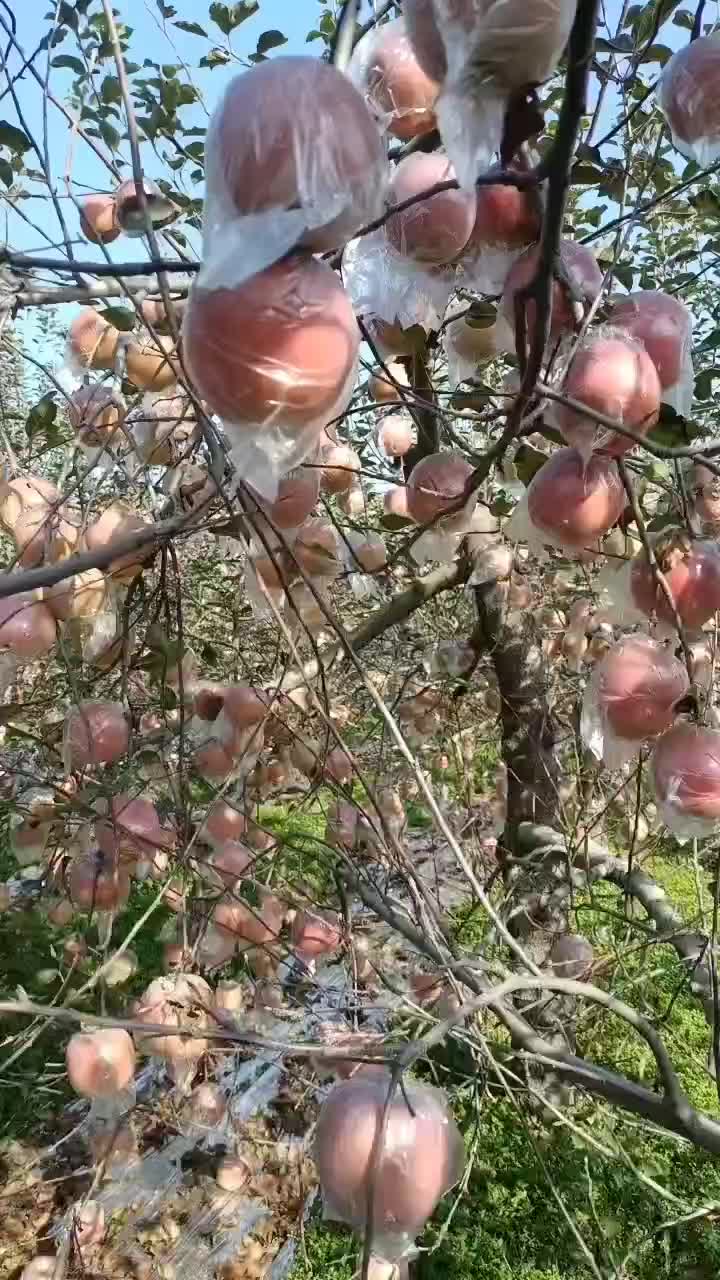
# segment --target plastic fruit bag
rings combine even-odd
[[[390,22],[374,26],[356,45],[346,73],[363,95],[373,116],[381,127],[394,137],[404,141],[420,136],[435,128],[434,104],[439,92],[439,85],[427,76],[418,63],[406,30],[404,19],[400,17]]]
[[[661,383],[663,402],[669,404],[682,416],[688,416],[691,410],[694,391],[694,373],[692,357],[692,317],[688,308],[678,298],[660,291],[642,290],[614,300],[608,321],[613,327],[622,329],[643,344],[654,364]]]
[[[656,537],[653,548],[656,560],[671,594],[682,625],[692,630],[702,627],[720,607],[720,553],[714,541],[691,541],[683,531],[671,530],[667,534]],[[675,615],[645,552],[642,550],[618,571],[606,575],[603,585],[611,602],[605,613],[609,620],[627,624],[654,620],[659,633],[676,634]]]
[[[673,725],[675,705],[688,693],[689,681],[686,669],[668,646],[640,633],[622,639],[595,667],[585,689],[581,719],[582,739],[594,756],[613,770],[620,767],[638,754],[643,742],[664,732]]]
[[[670,126],[674,145],[682,154],[702,167],[711,166],[720,156],[720,97],[718,93],[718,81],[720,77],[720,33],[716,32],[692,41],[675,52],[663,68],[658,87],[659,105]]]
[[[363,225],[382,213],[388,169],[381,134],[361,96],[349,79],[329,64],[312,57],[280,57],[259,64],[232,79],[212,117],[206,139],[206,191],[204,211],[203,265],[198,282],[201,289],[233,288],[274,263],[296,246],[320,253],[340,246]]]
[[[238,475],[265,499],[275,501],[280,479],[300,463],[317,447],[323,428],[346,408],[356,378],[359,333],[351,303],[336,273],[325,263],[306,254],[291,255],[239,286],[214,289],[195,288],[186,311],[183,330],[185,360],[198,392],[221,419]]]
[[[594,303],[602,287],[603,274],[592,252],[585,246],[569,240],[562,240],[560,244],[560,263],[564,274],[570,282],[572,295],[558,279],[554,280],[552,292],[552,312],[548,337],[554,342],[564,334],[574,331],[578,327],[588,305]],[[516,352],[516,318],[515,295],[531,284],[537,274],[539,253],[538,246],[533,246],[521,253],[511,267],[506,279],[498,313],[497,332],[498,351]],[[527,300],[524,311],[526,346],[531,342],[536,318],[536,306],[534,300]]]
[[[446,1191],[460,1178],[464,1163],[463,1142],[442,1092],[406,1079],[403,1090],[397,1090],[391,1103],[375,1180],[374,1250],[388,1260],[400,1258],[408,1249]],[[323,1194],[326,1216],[363,1231],[366,1223],[373,1153],[390,1081],[389,1073],[379,1068],[364,1069],[332,1089],[322,1107],[316,1131],[315,1152]]]
[[[454,556],[462,536],[470,527],[476,500],[475,491],[464,498],[464,493],[473,473],[473,467],[462,455],[452,450],[428,455],[417,463],[410,474],[406,489],[408,513],[418,526],[429,525],[409,549],[413,558],[419,565],[427,559],[435,559],[448,563]]]
[[[479,174],[487,169],[501,142],[508,100],[515,93],[543,83],[556,70],[572,27],[576,6],[574,0],[537,0],[530,6],[523,0],[406,0],[404,11],[408,29],[418,61],[427,74],[442,80],[442,89],[436,108],[441,136],[463,187],[472,189]]]
[[[379,320],[408,329],[418,325],[425,330],[438,329],[455,284],[456,271],[453,267],[424,264],[398,253],[381,230],[348,243],[343,255],[342,266],[343,279],[357,314],[373,313]]]
[[[512,264],[521,253],[538,239],[541,225],[542,201],[538,192],[503,184],[479,186],[477,191],[475,225],[460,261],[461,272],[469,287],[482,294],[493,295],[501,293]]]
[[[720,730],[679,722],[656,742],[651,758],[651,767],[660,817],[681,843],[693,838],[702,838],[716,832],[720,823]]]
[[[594,450],[618,456],[635,447],[634,439],[598,422],[592,415],[593,410],[629,428],[638,436],[643,436],[655,426],[659,416],[661,400],[661,384],[654,364],[644,345],[621,330],[603,326],[589,332],[572,353],[567,368],[561,371],[556,384],[564,395],[586,406],[591,411],[587,414],[559,402],[551,402],[547,416],[563,435],[564,439],[587,459]]]
[[[505,528],[507,539],[526,542],[533,551],[541,551],[546,544],[573,555],[599,552],[599,539],[616,523],[626,504],[625,492],[614,460],[594,453],[586,464],[579,452],[573,449],[561,449],[552,454],[536,473]]]

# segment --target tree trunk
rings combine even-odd
[[[492,659],[501,698],[502,753],[508,776],[507,822],[503,838],[503,849],[506,854],[515,854],[517,847],[517,828],[524,821],[557,827],[559,769],[556,754],[556,724],[547,699],[546,660],[542,651],[532,610],[507,612],[506,603],[509,582],[497,582],[476,588],[479,642]]]

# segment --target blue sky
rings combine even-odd
[[[198,59],[214,44],[223,45],[226,39],[208,17],[209,0],[173,0],[179,18],[201,24],[211,37],[210,41],[180,31],[167,21],[164,29],[156,0],[116,0],[115,8],[122,21],[133,28],[129,55],[140,64],[145,57],[161,63],[187,61],[208,108],[212,109],[229,78],[239,69],[239,65],[196,71]],[[324,6],[316,0],[260,0],[259,12],[237,28],[233,35],[233,49],[241,58],[254,51],[259,36],[268,29],[279,29],[289,40],[278,53],[321,54],[322,42],[306,44],[306,35],[316,24]],[[27,55],[33,52],[49,27],[45,16],[53,6],[53,0],[26,0],[14,6],[17,20],[17,39]],[[64,176],[70,140],[69,125],[50,103],[47,113],[48,147],[59,196],[65,193]],[[38,83],[26,75],[16,85],[21,108],[34,137],[42,145],[44,131],[42,94]],[[110,176],[80,140],[73,149],[72,176],[78,182],[104,189]],[[48,248],[41,235],[15,215],[8,219],[6,210],[2,232],[16,250],[41,252]],[[33,221],[55,239],[58,231],[55,217],[45,200],[31,200],[22,205]],[[53,68],[49,85],[56,97],[65,100],[72,83],[72,72]],[[77,214],[70,200],[62,200],[71,234],[77,231]],[[149,174],[163,171],[148,145],[142,155]],[[7,95],[0,104],[0,116],[17,124],[13,103]],[[75,52],[72,34],[52,52],[52,56]],[[42,52],[35,64],[44,79],[46,72],[47,54]],[[81,250],[84,258],[101,257],[99,251],[88,245]],[[20,59],[15,51],[10,58],[12,68],[19,71]],[[37,158],[30,152],[25,159],[31,167],[37,167]],[[205,112],[198,112],[198,124],[206,119]],[[169,45],[165,30],[171,37],[175,50]]]

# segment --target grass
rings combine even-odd
[[[620,1280],[710,1280],[720,1272],[720,1235],[715,1228],[715,1204],[720,1215],[720,1162],[669,1137],[658,1136],[625,1115],[588,1100],[578,1098],[559,1123],[524,1106],[522,1115],[495,1076],[469,1066],[467,1053],[443,1053],[423,1071],[446,1085],[452,1076],[455,1107],[473,1160],[465,1194],[446,1197],[421,1242],[414,1280],[581,1280],[594,1274]],[[620,895],[602,883],[574,904],[574,925],[594,942],[601,984],[612,974],[612,989],[661,1024],[687,1094],[696,1106],[720,1114],[715,1087],[704,1066],[709,1034],[701,1010],[683,988],[680,965],[670,946],[657,946],[640,919],[624,920]],[[2,1064],[17,1046],[18,1024],[3,1023],[0,1059],[0,1147],[12,1139],[31,1138],[68,1098],[61,1065],[66,1034],[48,1025],[7,1074]],[[332,887],[332,855],[323,843],[327,797],[321,794],[302,807],[262,806],[259,819],[281,839],[273,874],[306,885],[320,897]],[[47,1001],[58,991],[58,982],[43,987],[36,972],[55,967],[65,931],[50,928],[38,911],[0,914],[0,967],[3,993]],[[656,1067],[643,1042],[626,1024],[588,1005],[578,1019],[579,1051],[654,1088]],[[295,1280],[352,1280],[357,1267],[357,1241],[345,1228],[322,1221],[319,1213],[309,1222]],[[141,928],[132,943],[141,966],[131,983],[107,995],[109,1011],[121,1010],[162,967],[163,926],[171,915],[162,905]],[[689,920],[696,914],[694,874],[686,856],[670,847],[647,866]],[[473,951],[482,942],[486,923],[476,911],[463,908],[455,913],[455,937],[463,947]],[[114,932],[118,940],[142,917],[157,890],[151,885],[138,885]],[[500,1064],[508,1064],[507,1045],[489,1020],[485,1029]],[[0,876],[12,873],[8,856],[0,856]],[[689,1213],[705,1206],[709,1211],[688,1220]]]
[[[457,1079],[456,1108],[474,1164],[464,1196],[447,1196],[422,1240],[415,1276],[421,1280],[581,1280],[594,1274],[631,1280],[712,1280],[720,1270],[720,1235],[714,1225],[720,1214],[720,1161],[673,1138],[657,1135],[626,1115],[581,1098],[566,1115],[576,1129],[518,1109],[494,1082],[474,1108],[467,1100],[477,1081]],[[598,957],[613,966],[613,990],[652,1017],[662,1016],[673,1002],[662,1028],[684,1087],[694,1105],[720,1115],[717,1092],[705,1066],[709,1034],[702,1012],[683,987],[680,965],[670,946],[656,946],[638,922],[622,920],[622,902],[615,889],[600,885],[575,907],[575,926],[593,939]],[[592,1008],[579,1019],[578,1040],[581,1052],[654,1088],[656,1067],[643,1042],[624,1022]],[[350,1233],[317,1219],[307,1233],[307,1256],[296,1272],[298,1280],[353,1280],[357,1251]],[[696,912],[695,881],[686,857],[673,849],[646,867],[689,920]],[[455,937],[470,950],[482,941],[484,922],[468,908],[455,913]],[[501,1063],[508,1053],[501,1038],[494,1047]],[[686,1219],[703,1206],[709,1211]]]

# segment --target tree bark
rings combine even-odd
[[[436,403],[436,397],[429,371],[427,349],[423,349],[412,356],[408,362],[412,392],[426,405],[413,404],[413,418],[417,427],[418,435],[416,444],[403,459],[403,474],[406,482],[415,464],[423,458],[439,450],[439,435],[437,409],[433,407]]]
[[[535,618],[531,610],[508,612],[506,603],[509,582],[495,582],[475,588],[479,641],[493,662],[501,700],[502,757],[508,773],[507,821],[502,843],[505,854],[517,854],[517,827],[524,821],[557,826],[559,768],[555,750],[557,727],[547,698],[546,662],[537,634]]]

